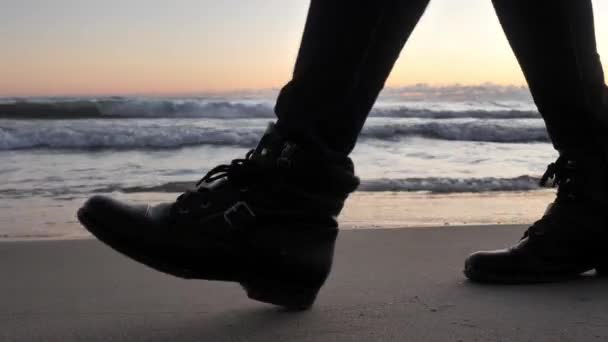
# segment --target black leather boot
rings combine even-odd
[[[592,155],[579,153],[571,154],[563,153],[555,163],[551,164],[540,182],[545,185],[551,184],[558,187],[557,198],[549,207],[544,216],[528,229],[519,243],[508,249],[492,251],[485,251],[474,253],[466,260],[464,273],[471,280],[479,282],[500,283],[530,283],[558,281],[576,277],[583,273],[594,269],[599,273],[608,272],[608,167],[606,158],[598,152]]]
[[[304,309],[311,306],[330,271],[337,232],[337,217],[349,193],[355,190],[359,183],[350,159],[331,158],[284,139],[271,124],[256,149],[249,152],[246,158],[233,160],[231,164],[215,167],[199,182],[196,188],[181,195],[176,202],[150,206],[128,205],[103,196],[92,197],[78,212],[79,221],[95,236],[119,252],[157,270],[182,278],[233,281],[242,284],[250,298],[292,309]]]

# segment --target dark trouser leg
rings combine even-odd
[[[546,123],[554,144],[561,154],[558,160],[549,167],[541,182],[546,184],[549,179],[558,188],[556,199],[541,218],[528,228],[523,238],[510,248],[492,251],[483,251],[472,254],[465,263],[465,275],[474,281],[496,283],[528,283],[557,281],[576,278],[581,274],[594,269],[600,273],[608,273],[607,233],[608,215],[605,209],[608,205],[608,152],[605,136],[608,126],[604,76],[596,49],[591,0],[493,0],[501,22],[529,83],[534,99]]]
[[[590,0],[559,0],[551,1],[529,0],[492,0],[502,26],[522,68],[537,106],[545,121],[555,147],[559,150],[575,150],[598,146],[601,135],[606,133],[608,118],[608,112],[605,105],[605,87],[603,71],[597,51],[595,37],[592,5]]]
[[[286,135],[295,140],[307,141],[325,150],[347,156],[354,147],[358,135],[403,46],[426,8],[429,0],[372,0],[358,1],[334,0],[312,0],[304,33],[292,80],[281,90],[275,110],[278,117],[277,127]]]

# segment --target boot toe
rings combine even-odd
[[[469,280],[476,281],[479,279],[480,274],[484,274],[488,267],[486,262],[488,254],[487,252],[477,252],[470,255],[465,261],[464,270],[464,274]]]
[[[485,252],[475,252],[466,259],[464,263],[464,275],[470,280],[476,281],[481,270],[483,270],[485,262],[484,260],[487,253]]]
[[[465,275],[469,280],[477,282],[497,282],[502,283],[509,282],[508,278],[516,275],[522,271],[518,269],[521,264],[514,256],[509,254],[507,250],[497,250],[495,251],[482,251],[471,254],[465,261],[464,272]]]
[[[142,221],[146,216],[147,206],[131,206],[105,196],[96,195],[87,200],[82,207],[78,210],[77,215],[80,222],[92,233],[96,236],[102,229],[106,234],[113,233],[119,233],[130,229],[123,229],[127,227],[132,228],[138,226],[138,222]]]
[[[464,273],[467,278],[472,281],[482,283],[511,284],[527,284],[560,281],[577,277],[580,274],[592,268],[585,263],[581,263],[566,261],[554,262],[529,253],[525,253],[520,250],[514,249],[506,249],[504,250],[476,252],[468,257],[465,262]]]
[[[107,219],[110,212],[114,212],[114,200],[104,196],[97,195],[88,199],[78,211],[77,215],[80,221],[87,227],[95,222],[100,223]]]
[[[102,213],[109,209],[113,209],[115,201],[111,198],[99,195],[97,195],[88,199],[83,205],[78,212],[86,216]]]

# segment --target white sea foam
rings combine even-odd
[[[358,190],[369,192],[381,192],[385,191],[398,192],[415,192],[422,191],[434,193],[449,193],[503,191],[523,191],[539,189],[538,182],[538,178],[527,176],[521,176],[512,178],[496,178],[492,177],[478,178],[439,178],[435,177],[425,178],[389,179],[364,180]]]
[[[0,117],[18,119],[36,118],[40,119],[117,118],[217,118],[222,119],[245,118],[274,118],[273,108],[276,90],[207,96],[173,97],[168,98],[156,97],[70,97],[28,98],[0,98]],[[384,89],[370,117],[419,118],[484,118],[499,119],[522,118],[539,118],[527,89],[519,87],[507,87],[488,84],[476,86],[463,86],[459,85],[439,87],[423,85]]]
[[[3,127],[0,123],[0,150],[17,150],[43,148],[50,149],[149,149],[178,148],[187,146],[208,145],[253,146],[257,141],[263,132],[262,128],[248,128],[234,129],[200,126],[183,124],[169,125],[143,124],[137,121],[130,124],[114,124],[97,122],[90,124],[82,122],[72,122],[59,125],[38,125],[30,123],[23,125],[13,125],[13,127]]]
[[[0,103],[0,117],[15,119],[26,119],[30,118],[47,119],[57,119],[106,118],[110,119],[125,118],[214,118],[223,119],[246,118],[266,118],[271,119],[275,117],[271,101],[223,101],[203,99],[112,98],[112,99],[77,99],[72,100],[54,99],[45,101],[37,100],[22,100],[5,103]],[[451,103],[435,104],[431,105],[425,102],[407,103],[398,102],[378,105],[371,113],[370,117],[419,118],[477,118],[500,119],[525,118],[539,118],[539,114],[534,110],[518,104],[484,103],[472,103],[467,105]]]
[[[375,120],[375,124],[367,126],[362,133],[363,138],[385,139],[392,140],[405,137],[416,136],[435,139],[461,141],[478,141],[485,142],[518,143],[549,142],[549,139],[542,121],[528,119],[514,120],[509,121],[499,120],[437,120],[417,122],[402,122],[382,124],[376,124],[381,120]]]
[[[134,120],[103,120],[7,121],[0,121],[0,150],[48,149],[158,149],[179,148],[187,146],[215,145],[253,147],[263,132],[266,120],[249,120],[238,125],[224,125],[221,120],[212,121],[204,120],[150,120],[132,119]],[[438,120],[404,119],[395,120],[373,119],[366,126],[361,134],[362,139],[395,140],[411,137],[421,137],[445,140],[514,143],[548,142],[548,137],[541,120],[530,119],[496,120]]]
[[[524,191],[540,189],[538,184],[539,179],[536,177],[525,175],[517,177],[505,178],[486,177],[482,178],[456,178],[438,177],[416,178],[394,179],[385,178],[375,179],[363,179],[357,191],[368,192],[419,192],[442,193],[460,193],[469,192],[474,193],[496,191]],[[96,189],[97,192],[103,192],[120,191],[129,193],[144,192],[182,192],[194,186],[191,182],[172,182],[155,186],[117,187],[104,188]]]
[[[535,190],[540,188],[538,184],[539,178],[526,175],[510,178],[496,178],[492,177],[476,178],[456,178],[438,177],[416,178],[394,179],[385,178],[375,179],[363,179],[357,191],[368,192],[419,192],[442,193],[460,193],[469,192],[474,193],[496,191],[522,191]],[[103,192],[107,191],[140,192],[179,192],[184,191],[193,185],[189,182],[174,182],[155,186],[144,186],[121,188],[97,189],[97,191]]]
[[[394,179],[385,178],[375,179],[363,179],[357,191],[364,192],[417,192],[440,193],[474,193],[498,191],[508,192],[513,191],[526,191],[540,189],[537,177],[525,175],[511,178],[496,178],[492,177],[476,178],[457,178],[437,177]],[[110,193],[114,192],[133,193],[159,192],[180,193],[193,188],[195,183],[189,181],[172,182],[156,185],[145,185],[131,186],[124,184],[113,184],[96,188],[86,187],[55,187],[23,189],[14,189],[10,188],[0,189],[0,198],[25,198],[33,196],[50,197],[96,193]]]

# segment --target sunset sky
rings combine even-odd
[[[289,79],[307,12],[308,0],[103,0],[4,0],[0,16],[0,41],[3,47],[0,62],[0,96],[160,94],[175,94],[279,87]],[[389,87],[419,83],[440,84],[474,84],[486,82],[521,85],[523,79],[500,28],[489,0],[434,0],[408,44],[389,81]],[[608,22],[600,19],[608,17],[608,3],[596,0],[595,4],[600,52],[608,66]]]

